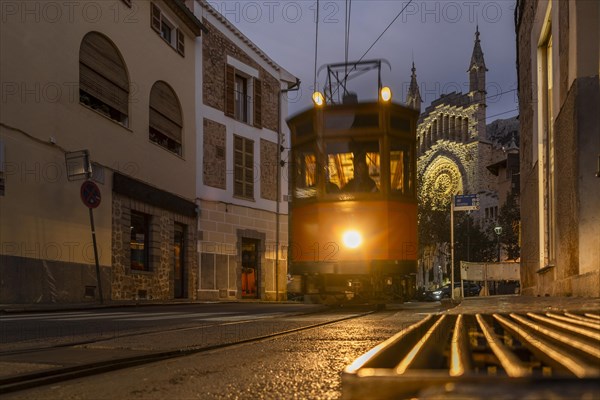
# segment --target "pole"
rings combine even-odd
[[[451,260],[451,297],[454,301],[454,283],[455,279],[454,274],[454,209],[455,197],[456,196],[452,195],[451,202],[451,234],[450,238]]]
[[[501,252],[500,245],[500,234],[498,234],[497,237],[497,243],[498,251],[497,255],[498,253],[497,260],[499,264],[500,261],[500,250]]]
[[[96,272],[97,278],[97,282],[99,291],[99,295],[100,303],[103,304],[103,294],[101,281],[99,261],[98,255],[96,238],[94,221],[92,208],[88,208],[89,210],[90,222],[91,226],[93,246],[94,252]]]
[[[275,281],[276,297],[275,301],[279,301],[279,257],[280,235],[280,203],[282,194],[281,193],[281,180],[282,176],[281,167],[281,150],[282,142],[281,137],[282,133],[281,120],[282,115],[281,104],[282,100],[281,98],[284,92],[280,91],[278,98],[278,121],[277,144],[277,154],[276,189],[277,193],[276,204],[276,211],[275,215],[276,223],[275,265]]]

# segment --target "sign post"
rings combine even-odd
[[[81,200],[87,208],[88,206],[91,227],[96,271],[100,303],[103,304],[103,295],[100,272],[99,261],[98,255],[93,212],[92,210],[100,205],[101,199],[101,195],[99,187],[91,180],[87,180],[82,183],[80,191]]]
[[[465,195],[453,195],[451,205],[451,246],[451,297],[454,301],[454,284],[455,280],[454,271],[454,211],[464,211],[479,210],[479,198],[478,194],[469,194]],[[461,278],[461,294],[464,298],[464,290]]]

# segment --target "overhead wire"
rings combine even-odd
[[[346,13],[345,18],[346,16],[345,27],[345,75],[349,74],[348,73],[347,68],[349,53],[350,28],[352,2],[352,1],[353,0],[346,0]]]
[[[315,41],[315,45],[314,66],[314,73],[313,90],[317,92],[317,67],[318,49],[319,21],[319,0],[317,0],[316,7],[316,16]]]
[[[359,60],[355,62],[352,68],[344,75],[344,80],[346,80],[349,74],[356,68],[357,64],[363,60],[363,59],[387,31],[395,22],[402,14],[405,10],[414,0],[409,0],[403,7],[400,11],[396,16],[388,25],[369,47],[359,59]]]

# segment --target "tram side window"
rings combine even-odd
[[[314,151],[311,146],[302,146],[295,150],[294,167],[295,174],[294,185],[294,197],[299,199],[315,197],[316,195],[316,186],[317,182],[316,177],[316,156]]]
[[[390,181],[392,194],[393,193],[404,195],[411,195],[414,191],[412,164],[412,152],[410,146],[407,144],[399,142],[392,142],[390,154]]]
[[[326,191],[329,193],[344,192],[377,192],[380,188],[380,160],[379,141],[358,142],[349,140],[347,141],[337,141],[327,143]]]

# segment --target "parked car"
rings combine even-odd
[[[437,289],[424,291],[421,296],[424,300],[429,301],[438,301],[444,298],[451,298],[450,284],[447,284]],[[478,296],[481,290],[482,289],[480,285],[474,282],[464,281],[464,293],[465,297]],[[454,287],[460,289],[461,286],[460,281],[454,283]]]

